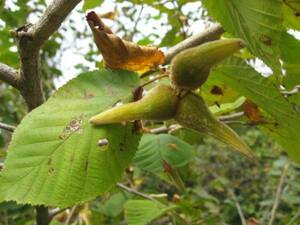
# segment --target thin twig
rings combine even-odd
[[[282,91],[280,92],[286,96],[290,96],[295,94],[300,93],[300,85],[296,85],[291,91]]]
[[[156,199],[146,194],[140,192],[136,190],[126,186],[127,185],[123,185],[122,183],[118,183],[115,185],[122,189],[130,193],[132,193],[146,199],[153,201],[157,201]]]
[[[145,86],[154,82],[161,79],[168,77],[168,74],[165,74],[157,76],[152,79],[150,79],[150,80],[146,82],[139,86],[141,87],[145,87]]]
[[[224,32],[224,30],[221,25],[217,24],[212,26],[208,29],[198,34],[192,36],[188,38],[174,46],[167,50],[165,54],[165,59],[164,64],[169,64],[174,56],[183,50],[189,48],[197,46],[206,42],[216,40],[220,38],[220,37]]]
[[[239,118],[244,116],[244,112],[236,112],[238,113],[234,113],[227,115],[223,116],[219,116],[218,119],[222,121],[231,120]]]
[[[78,207],[78,205],[76,205],[72,207],[64,224],[65,225],[69,225],[72,219],[74,214]]]
[[[68,209],[69,208],[62,208],[64,209],[56,208],[50,211],[49,210],[49,215],[48,216],[50,222],[54,217]]]
[[[17,128],[14,126],[3,123],[0,122],[0,128],[6,130],[10,132],[12,132]]]
[[[236,207],[241,220],[242,225],[247,225],[246,220],[243,213],[242,209],[238,201],[235,201],[235,205]]]
[[[230,189],[228,190],[230,195],[232,196],[234,203],[239,215],[242,225],[247,225],[247,223],[243,212],[241,206],[238,201],[236,196],[233,190]]]
[[[271,212],[270,213],[270,219],[268,225],[272,225],[274,221],[276,216],[276,212],[279,204],[283,189],[284,184],[288,171],[288,169],[290,165],[289,161],[284,167],[278,184],[274,201]]]

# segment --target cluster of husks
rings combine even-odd
[[[225,40],[220,40],[212,42],[193,48],[188,49],[178,54],[171,62],[171,71],[170,75],[172,80],[173,86],[160,84],[155,87],[144,97],[138,101],[115,107],[101,113],[91,118],[90,123],[97,125],[119,123],[126,121],[139,120],[151,120],[160,121],[173,119],[183,126],[213,137],[230,146],[250,158],[254,158],[253,154],[247,145],[231,128],[217,119],[209,110],[205,102],[201,96],[194,94],[191,90],[198,88],[207,80],[211,67],[215,65],[238,50],[243,47],[243,42],[239,39],[229,39]]]

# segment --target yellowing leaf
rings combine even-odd
[[[95,42],[98,48],[102,54],[106,67],[112,69],[123,69],[142,73],[156,67],[164,62],[164,56],[163,52],[156,47],[144,46],[140,46],[136,44],[122,39],[113,33],[101,20],[95,12],[91,12],[86,16],[89,25],[93,33]]]

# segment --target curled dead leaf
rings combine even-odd
[[[89,25],[93,33],[94,39],[96,44],[98,48],[102,54],[106,67],[112,69],[124,69],[138,72],[143,73],[147,71],[156,67],[164,62],[164,56],[163,52],[156,47],[144,46],[140,46],[136,44],[122,39],[113,33],[101,20],[96,13],[92,11],[93,12],[88,13],[86,17]]]
[[[99,17],[102,18],[113,20],[117,17],[118,13],[115,11],[111,11],[101,14],[99,14]]]

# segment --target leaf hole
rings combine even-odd
[[[210,93],[214,95],[223,95],[223,91],[222,88],[218,87],[220,86],[214,85],[211,90]]]
[[[97,145],[99,147],[104,148],[102,147],[107,147],[109,144],[109,142],[107,138],[101,138],[103,139],[99,139]]]

